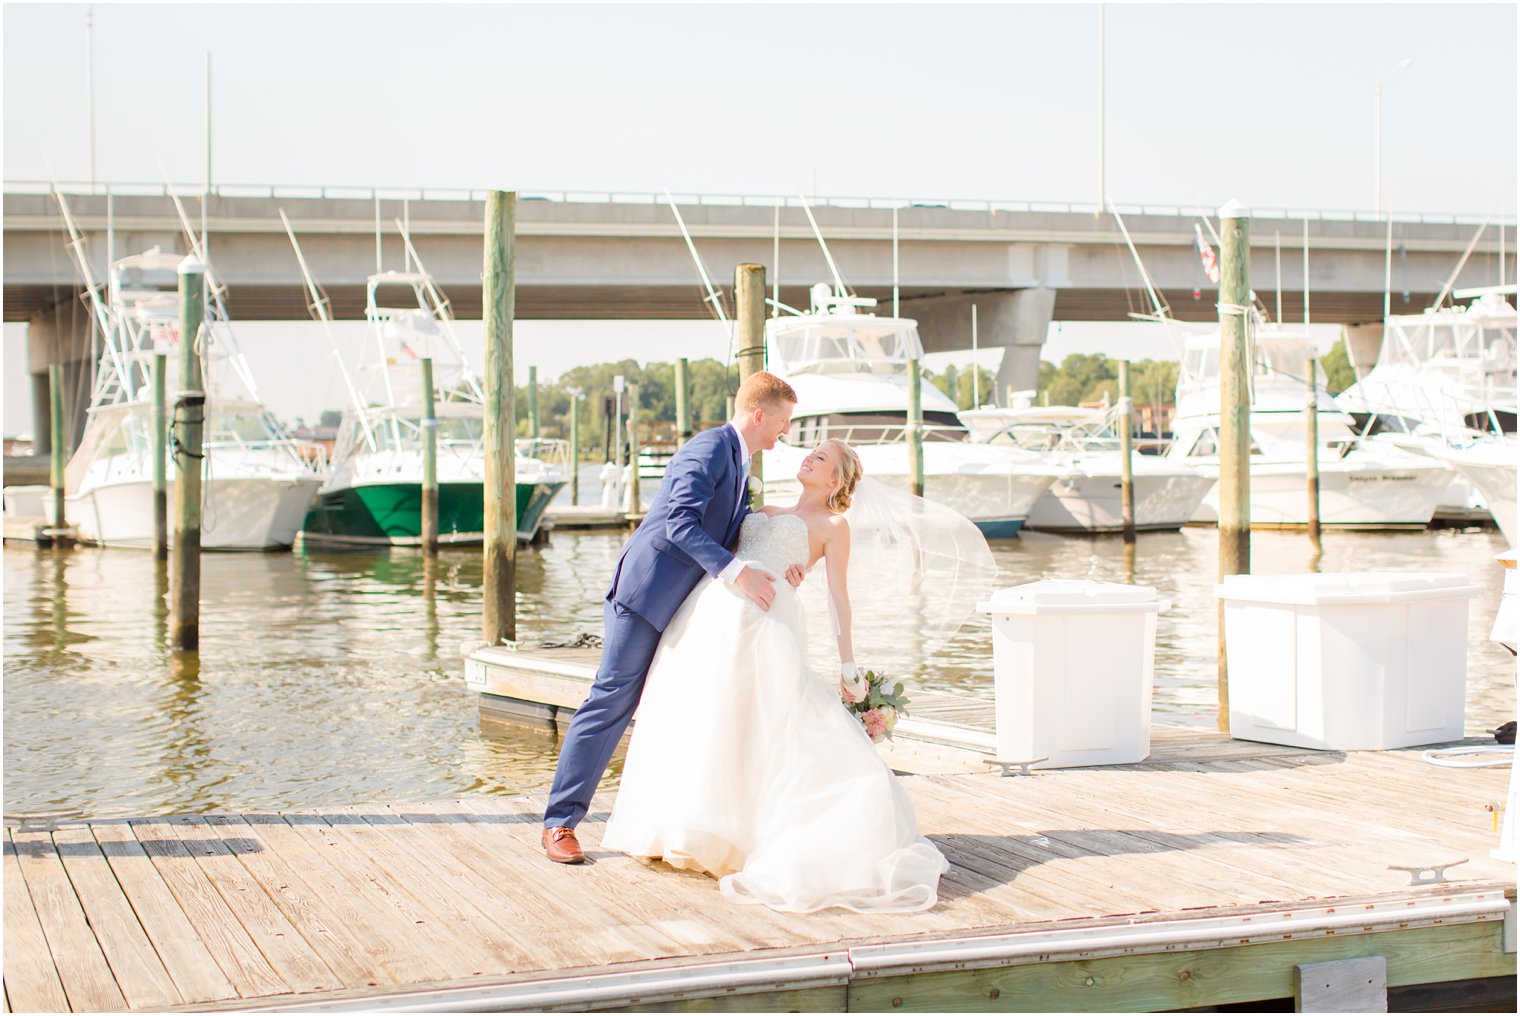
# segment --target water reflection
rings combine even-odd
[[[166,571],[146,553],[86,549],[53,551],[11,546],[4,549],[5,804],[8,809],[78,808],[92,816],[347,804],[380,800],[435,800],[463,793],[537,793],[548,785],[557,751],[554,734],[531,728],[480,727],[475,700],[463,687],[461,646],[479,640],[481,552],[446,549],[433,561],[412,550],[208,556],[204,561],[200,652],[182,656],[169,651]],[[1003,586],[1055,577],[1153,585],[1174,604],[1158,622],[1155,705],[1160,719],[1212,726],[1216,711],[1216,533],[1201,528],[1177,533],[1143,533],[1132,547],[1117,539],[1070,539],[1035,533],[993,546]],[[1327,534],[1317,549],[1299,533],[1259,533],[1252,542],[1257,573],[1370,569],[1449,571],[1468,574],[1484,592],[1472,605],[1469,633],[1469,723],[1474,728],[1493,727],[1512,715],[1513,662],[1487,639],[1503,578],[1492,557],[1503,548],[1496,533],[1447,531],[1409,534]],[[548,545],[518,554],[518,633],[525,639],[560,640],[601,629],[601,600],[623,538],[621,534],[559,534]],[[923,659],[922,634],[911,624],[854,633],[860,663],[902,660],[902,674],[919,688],[992,698],[991,623],[977,615],[931,659]],[[825,660],[833,655],[831,631],[812,632]]]

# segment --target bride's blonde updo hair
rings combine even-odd
[[[863,468],[860,458],[854,450],[842,441],[834,439],[824,442],[834,447],[839,453],[839,458],[835,466],[835,478],[839,481],[838,485],[830,494],[827,501],[828,508],[835,513],[841,513],[849,508],[856,485],[863,474]]]

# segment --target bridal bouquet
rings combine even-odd
[[[873,743],[890,738],[900,716],[907,715],[907,699],[903,683],[893,681],[887,673],[870,670],[858,671],[854,681],[841,680],[840,689],[841,697],[848,710],[859,718]]]

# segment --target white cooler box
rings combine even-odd
[[[1463,574],[1368,573],[1228,576],[1216,590],[1223,603],[1227,653],[1230,732],[1234,738],[1294,746],[1338,750],[1392,749],[1461,739],[1464,735],[1468,607],[1478,590]]]
[[[1169,605],[1153,588],[1083,580],[1046,580],[1000,590],[977,608],[992,617],[994,657],[997,759],[1016,763],[1048,755],[1035,769],[1137,763],[1149,755],[1154,652],[1157,615]]]

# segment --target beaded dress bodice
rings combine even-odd
[[[737,553],[740,558],[757,563],[780,576],[792,564],[806,566],[810,552],[807,522],[795,514],[770,516],[760,512],[753,512],[746,516],[741,527]]]

